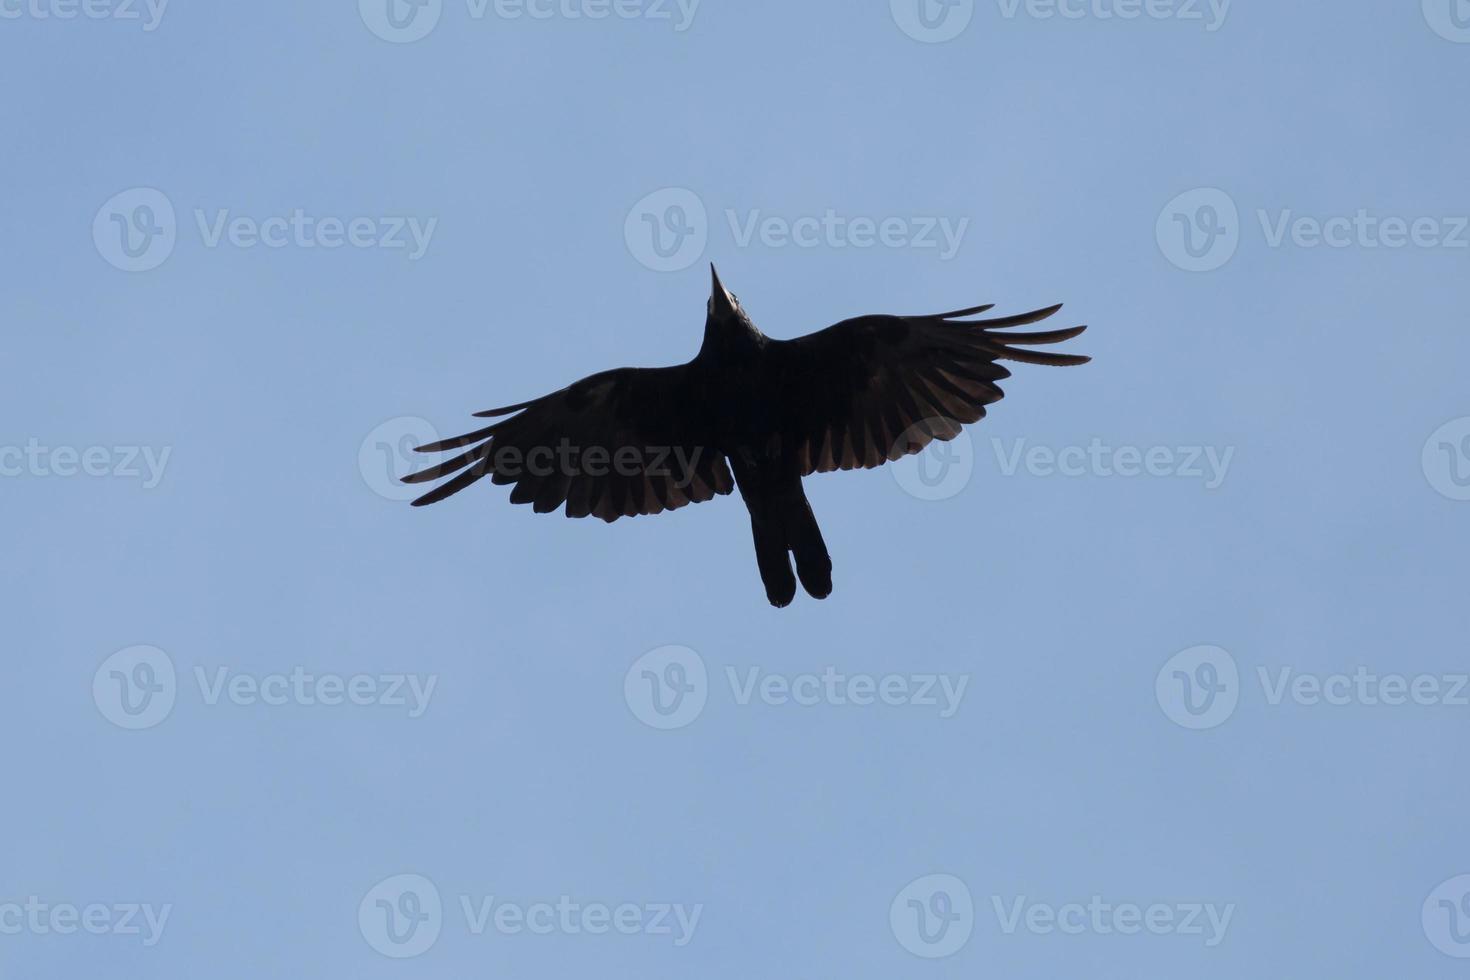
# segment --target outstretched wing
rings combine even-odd
[[[411,485],[453,476],[414,502],[417,507],[441,501],[489,475],[499,485],[513,484],[511,503],[533,504],[537,513],[549,513],[565,504],[567,517],[595,516],[611,523],[620,517],[660,513],[732,492],[733,480],[723,455],[712,447],[699,400],[693,394],[686,366],[649,369],[619,369],[594,375],[534,401],[476,414],[480,418],[508,417],[475,432],[418,448],[423,453],[465,451],[441,463],[404,479]]]
[[[1011,317],[975,320],[969,318],[993,308],[985,306],[929,316],[867,316],[845,321],[811,335],[770,345],[782,381],[784,430],[804,473],[871,468],[919,451],[933,441],[954,439],[962,426],[982,419],[988,405],[1004,397],[998,383],[1011,375],[998,361],[1007,360],[1054,366],[1086,364],[1089,357],[1029,350],[1025,347],[1059,343],[1083,333],[1085,326],[1039,332],[1006,332],[1011,328],[1042,321],[1061,309],[1060,305]]]

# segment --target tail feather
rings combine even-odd
[[[808,594],[819,600],[827,598],[832,593],[832,563],[820,530],[809,503],[803,494],[788,505],[784,517],[787,547],[794,553],[798,577]]]
[[[761,576],[770,603],[779,608],[789,605],[796,593],[796,580],[793,574],[783,529],[780,524],[752,516],[752,525],[756,555]]]

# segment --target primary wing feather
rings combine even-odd
[[[494,484],[512,485],[511,502],[532,505],[538,513],[553,512],[564,505],[568,517],[594,516],[610,522],[626,516],[653,514],[731,493],[734,483],[723,456],[714,447],[700,402],[693,397],[686,366],[649,369],[625,368],[593,375],[539,399],[481,413],[477,417],[502,419],[488,427],[418,448],[426,453],[465,451],[404,479],[414,485],[452,477],[413,502],[416,507],[440,502],[490,475]]]
[[[1058,312],[1060,305],[1012,316],[987,319],[965,319],[991,310],[990,305],[926,316],[867,316],[845,321],[816,333],[790,341],[773,341],[770,350],[781,379],[782,417],[786,437],[797,455],[802,474],[873,467],[923,450],[931,441],[954,439],[962,426],[982,419],[988,406],[1005,395],[998,383],[1011,376],[1000,360],[1055,366],[1086,364],[1088,357],[1027,349],[1064,342],[1084,332],[1085,326],[1035,332],[1006,332],[1011,328],[1039,322]]]

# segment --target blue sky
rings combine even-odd
[[[13,976],[193,976],[1016,977],[1458,976],[1470,945],[1470,847],[1461,828],[1467,653],[1462,541],[1470,514],[1465,103],[1470,93],[1470,8],[1460,0],[1375,5],[1173,2],[528,0],[226,5],[0,0],[1,168],[0,494],[9,517],[3,587],[12,665],[0,718],[11,804],[0,818],[0,964]],[[1062,301],[1093,364],[1067,371],[1017,365],[1005,400],[946,455],[806,481],[837,568],[832,599],[767,606],[737,499],[611,525],[535,516],[486,486],[424,511],[403,503],[404,446],[463,431],[470,412],[535,396],[607,367],[686,361],[699,345],[710,260],[770,335],[792,337],[865,312],[920,313],[995,301],[1006,313]]]

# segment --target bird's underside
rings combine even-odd
[[[1015,330],[1053,316],[1059,306],[1008,317],[976,320],[990,305],[929,316],[869,316],[852,319],[793,341],[772,340],[759,333],[716,275],[703,348],[693,362],[673,367],[620,369],[596,374],[538,399],[476,414],[496,421],[464,435],[419,447],[421,453],[454,453],[450,458],[404,479],[410,485],[444,481],[413,502],[416,507],[442,501],[484,478],[511,487],[510,501],[545,513],[563,509],[568,517],[598,517],[605,521],[672,510],[740,490],[750,512],[758,562],[770,602],[784,607],[796,593],[790,555],[806,591],[820,599],[831,593],[830,558],[801,486],[801,478],[816,472],[870,468],[922,451],[931,441],[952,439],[1004,395],[998,383],[1011,376],[1001,360],[1064,367],[1088,362],[1084,356],[1032,350],[1074,338],[1086,327],[1027,332]]]

